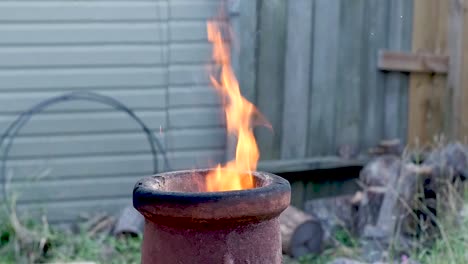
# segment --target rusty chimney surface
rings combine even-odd
[[[144,178],[135,185],[133,196],[133,203],[135,208],[145,216],[145,223],[142,250],[142,264],[172,264],[225,263],[229,264],[240,263],[266,263],[270,264],[281,263],[281,241],[279,221],[278,217],[282,211],[286,209],[290,202],[290,185],[285,179],[268,173],[260,172],[253,172],[255,188],[235,191],[217,192],[205,192],[205,176],[212,170],[192,170],[158,174],[154,176]]]

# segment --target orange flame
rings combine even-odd
[[[256,187],[251,172],[255,170],[259,159],[259,152],[252,128],[253,116],[258,113],[254,105],[247,100],[241,95],[238,82],[231,66],[230,49],[228,43],[224,40],[219,26],[213,21],[208,21],[207,26],[208,39],[213,45],[213,58],[216,64],[220,66],[220,76],[219,81],[212,75],[210,76],[212,84],[220,93],[223,97],[225,104],[225,111],[228,133],[237,136],[237,142],[235,160],[230,161],[224,166],[218,165],[216,169],[211,173],[207,175],[206,182],[206,188],[209,192],[247,189]]]

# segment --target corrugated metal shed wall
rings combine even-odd
[[[133,109],[155,132],[167,148],[172,167],[176,169],[197,167],[217,163],[224,158],[225,136],[218,100],[207,79],[207,64],[210,58],[211,47],[206,38],[206,20],[217,12],[218,0],[165,0],[88,0],[58,1],[54,0],[18,1],[0,1],[0,131],[4,130],[17,115],[41,100],[70,91],[93,91],[114,97]],[[20,207],[33,214],[40,209],[48,209],[50,221],[72,221],[81,213],[105,210],[114,211],[129,203],[133,184],[143,175],[151,173],[152,165],[148,142],[136,123],[124,114],[95,103],[75,102],[54,106],[36,117],[23,129],[12,148],[8,169],[13,175],[12,186],[20,196]],[[38,181],[32,180],[39,175],[45,176]]]

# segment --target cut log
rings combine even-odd
[[[454,144],[449,144],[442,148],[434,150],[428,156],[424,162],[424,164],[433,167],[434,172],[430,181],[426,182],[425,189],[426,194],[432,193],[432,197],[426,197],[428,198],[437,199],[447,209],[452,209],[459,211],[463,203],[464,191],[464,184],[463,184],[468,176],[468,150],[466,146],[458,143]],[[437,198],[435,194],[440,195]],[[453,211],[450,213],[458,213]],[[448,207],[453,206],[453,208]]]
[[[324,232],[324,243],[326,246],[330,245],[334,245],[332,236],[334,232],[341,228],[348,230],[350,232],[354,232],[356,207],[355,204],[357,204],[359,199],[352,195],[342,195],[344,196],[330,197],[311,200],[306,202],[305,207],[305,212],[312,216],[320,222]]]
[[[89,236],[92,237],[99,233],[104,233],[109,234],[113,227],[115,222],[114,218],[112,216],[108,216],[103,218],[98,222],[97,222],[92,226],[89,228],[88,233]]]
[[[443,215],[446,222],[456,224],[460,221],[457,216],[462,208],[464,201],[465,182],[468,175],[468,151],[465,145],[458,143],[444,145],[435,149],[429,153],[423,163],[432,168],[432,173],[425,178],[423,185],[424,189],[422,202],[425,206],[424,210],[420,210],[419,215],[428,227],[432,228],[436,226],[435,221],[430,218]]]
[[[321,224],[313,216],[309,215],[298,209],[290,205],[280,216],[280,224],[283,252],[295,258],[296,258],[313,253],[318,253],[322,250],[323,232]]]
[[[367,164],[362,170],[359,177],[360,182],[365,186],[362,187],[386,187],[388,182],[392,179],[398,176],[401,164],[401,159],[397,157],[389,155],[385,155],[374,159]]]
[[[129,207],[124,208],[115,226],[113,233],[116,236],[128,235],[133,236],[137,236],[141,235],[143,231],[144,221],[144,217],[135,209],[131,206],[127,206]]]
[[[404,223],[406,221],[414,219],[414,211],[416,207],[415,202],[418,197],[418,192],[420,189],[423,177],[431,174],[432,170],[429,166],[419,165],[410,163],[406,163],[401,167],[400,176],[392,179],[388,184],[387,190],[383,201],[377,223],[377,227],[383,230],[389,234],[393,234],[396,230],[397,225]]]
[[[355,222],[355,233],[362,235],[365,227],[368,225],[375,225],[377,221],[388,183],[393,180],[396,180],[399,176],[401,164],[401,160],[397,156],[386,155],[377,158],[368,163],[360,173],[360,181],[362,189],[362,198],[359,203],[357,211],[358,210]]]
[[[439,174],[443,173],[443,170],[450,169],[452,170],[451,179],[454,180],[454,178],[460,178],[463,182],[468,176],[468,148],[462,144],[458,143],[452,143],[454,144],[449,144],[441,148],[435,150],[431,152],[423,163],[434,167],[439,170]],[[446,177],[449,175],[445,175]]]
[[[381,259],[385,251],[389,249],[391,245],[395,254],[400,251],[405,252],[413,246],[412,243],[408,243],[407,234],[412,223],[419,223],[415,213],[416,209],[420,206],[419,202],[423,178],[432,173],[431,167],[409,163],[403,163],[398,177],[393,177],[388,183],[377,221],[375,225],[367,225],[361,237],[361,243],[363,243],[363,258],[367,261],[372,263]]]
[[[402,153],[404,148],[401,143],[402,142],[398,139],[393,139],[389,140],[384,140],[379,143],[375,148],[371,148],[369,151],[370,154],[375,156],[390,155],[401,156]]]
[[[375,225],[379,214],[383,199],[384,199],[386,188],[384,187],[367,187],[361,192],[362,199],[360,199],[357,209],[354,231],[357,235],[362,235],[365,227],[368,225]]]

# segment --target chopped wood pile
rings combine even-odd
[[[412,245],[423,234],[429,242],[439,235],[437,224],[442,218],[445,222],[449,217],[457,225],[459,213],[463,205],[464,183],[468,174],[468,147],[458,143],[423,151],[417,155],[404,153],[403,148],[396,139],[383,142],[370,152],[374,157],[361,171],[359,181],[361,190],[352,195],[311,200],[306,202],[304,211],[320,223],[323,232],[309,233],[309,237],[320,241],[320,249],[337,246],[333,236],[336,230],[343,229],[360,238],[362,245],[368,256],[363,256],[368,262],[381,261],[383,252],[389,249],[391,242],[394,249],[399,248],[403,251]],[[292,249],[288,248],[283,251],[290,254]],[[303,241],[309,240],[303,237]]]
[[[413,156],[409,156],[401,159],[394,160],[392,166],[383,167],[379,170],[374,170],[366,174],[363,173],[361,179],[364,185],[364,192],[371,188],[384,188],[385,193],[381,203],[378,215],[373,216],[375,221],[366,222],[366,225],[373,225],[386,232],[395,235],[397,227],[400,234],[415,236],[422,232],[426,234],[437,231],[428,230],[436,228],[436,222],[442,217],[456,216],[460,210],[463,202],[464,182],[466,178],[468,167],[468,148],[461,144],[450,144],[445,146]],[[387,155],[373,161],[364,169],[374,166],[385,159],[390,159]],[[392,176],[381,180],[384,174]]]

